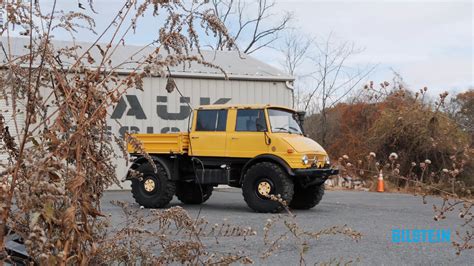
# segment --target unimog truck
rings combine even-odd
[[[132,194],[138,204],[147,208],[160,208],[166,206],[175,194],[184,204],[201,204],[210,198],[214,187],[223,184],[242,189],[244,198],[249,207],[258,212],[279,212],[284,208],[274,197],[284,200],[292,209],[310,209],[319,203],[324,193],[324,183],[329,176],[337,174],[339,170],[330,168],[329,155],[316,141],[304,136],[301,125],[303,115],[285,107],[266,105],[206,105],[193,110],[189,132],[185,133],[155,134],[138,134],[132,135],[142,143],[141,147],[148,153],[147,157],[135,150],[136,146],[128,144],[128,151],[135,159],[127,175],[127,179],[131,180]]]

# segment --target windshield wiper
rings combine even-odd
[[[293,133],[301,134],[300,130],[297,128],[289,126],[289,129],[296,131]]]
[[[281,127],[277,127],[273,129],[278,130],[278,132],[283,132],[281,131],[288,133],[292,134],[292,133],[289,129]]]

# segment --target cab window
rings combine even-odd
[[[227,110],[199,110],[197,113],[196,131],[225,131],[226,129],[227,114]]]
[[[237,115],[236,126],[235,131],[243,131],[258,132],[262,132],[267,130],[264,112],[262,109],[242,109],[237,111]]]

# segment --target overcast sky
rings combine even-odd
[[[298,29],[306,35],[324,38],[331,33],[337,40],[354,42],[363,52],[352,58],[349,63],[356,65],[378,65],[377,70],[368,78],[377,82],[391,80],[393,76],[392,69],[400,73],[411,88],[416,89],[428,86],[432,94],[447,90],[453,92],[458,92],[474,86],[474,50],[473,41],[474,37],[473,24],[474,0],[448,0],[444,1],[404,0],[393,1],[381,0],[364,1],[356,0],[333,0],[329,1],[313,0],[290,1],[276,0],[275,15],[271,18],[275,19],[286,11],[292,12],[295,19],[292,23],[293,27]],[[121,5],[121,1],[109,0],[95,0],[94,5],[99,14],[91,13],[87,6],[85,12],[95,17],[99,33],[108,24]],[[139,25],[137,34],[128,38],[128,43],[145,44],[156,37],[158,27],[151,18],[145,18]],[[267,49],[253,55],[259,59],[281,68],[279,57],[275,50]],[[59,9],[78,11],[77,1],[59,1]],[[91,41],[95,36],[79,34],[78,40]],[[40,1],[43,10],[50,8],[52,1]],[[57,38],[66,38],[69,36],[57,34]]]
[[[326,36],[332,32],[338,38],[342,40],[354,41],[356,45],[365,50],[352,59],[354,63],[365,63],[380,64],[370,78],[375,81],[391,80],[392,76],[391,68],[400,73],[411,88],[416,89],[428,86],[433,93],[446,90],[453,91],[462,91],[470,86],[474,86],[473,64],[474,60],[473,1],[469,0],[431,1],[320,1],[278,1],[278,8],[293,12],[296,19],[294,25],[303,31],[316,36]]]

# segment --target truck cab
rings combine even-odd
[[[142,143],[144,149],[150,156],[139,154],[133,146],[129,144],[129,152],[137,158],[131,168],[128,177],[132,182],[132,192],[136,200],[145,207],[164,207],[175,194],[184,203],[202,203],[210,197],[213,187],[222,184],[242,188],[244,199],[253,210],[260,212],[277,212],[283,210],[282,201],[295,209],[309,209],[318,204],[324,193],[324,181],[330,176],[338,173],[337,169],[331,169],[328,154],[318,143],[304,135],[298,113],[286,107],[267,105],[207,105],[193,110],[191,125],[188,133],[161,134],[137,134],[133,136]],[[154,196],[162,199],[155,202],[148,200]],[[133,178],[131,173],[139,172],[139,178]],[[274,197],[280,197],[281,201],[276,201]]]

